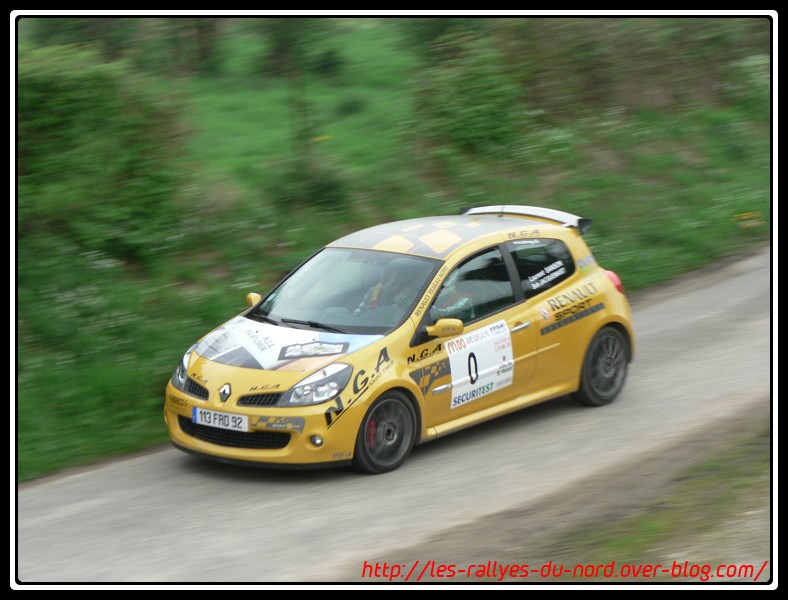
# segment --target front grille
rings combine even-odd
[[[268,393],[264,394],[257,394],[244,396],[238,399],[236,404],[239,406],[254,406],[258,407],[265,406],[275,406],[281,397],[282,393]]]
[[[187,378],[186,385],[185,383],[184,391],[189,394],[203,400],[207,400],[209,396],[209,392],[208,389],[200,385],[194,381],[190,378]]]
[[[252,449],[280,449],[286,447],[290,440],[290,433],[265,431],[239,432],[206,426],[194,423],[186,417],[179,415],[179,425],[181,430],[188,435],[197,439],[210,443],[223,446]]]

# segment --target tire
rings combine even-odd
[[[630,350],[628,341],[625,335],[615,328],[609,326],[600,330],[594,337],[588,347],[583,361],[579,390],[571,395],[574,400],[581,404],[589,406],[600,406],[608,404],[616,398],[623,387],[627,377],[630,357]]]
[[[392,471],[402,465],[409,455],[415,443],[417,422],[414,407],[403,393],[392,391],[384,394],[373,403],[362,421],[357,437],[353,463],[355,469],[365,473],[374,474]]]

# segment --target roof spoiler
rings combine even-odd
[[[513,215],[533,217],[544,219],[556,222],[566,227],[572,227],[577,229],[582,234],[589,230],[591,223],[591,219],[587,218],[583,218],[573,214],[553,209],[532,206],[516,205],[498,205],[496,206],[487,206],[461,209],[460,214],[471,215],[496,214],[501,216],[506,215]]]

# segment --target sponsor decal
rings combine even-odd
[[[253,386],[249,388],[248,392],[254,392],[272,390],[276,390],[281,386],[278,384],[264,384],[266,385]]]
[[[195,372],[189,372],[189,377],[195,381],[204,385],[206,385],[209,383],[207,379],[203,378],[199,373]]]
[[[302,417],[265,416],[264,416],[257,416],[255,421],[250,423],[253,429],[268,429],[291,430],[303,432],[305,427],[305,419]]]
[[[555,279],[566,274],[566,269],[561,260],[557,260],[545,267],[537,273],[529,277],[528,279],[532,289],[536,290],[544,286]]]
[[[595,258],[589,254],[577,260],[577,267],[580,269],[584,269],[596,264]]]
[[[453,409],[489,393],[495,389],[495,382],[490,382],[490,383],[473,388],[460,394],[455,394],[452,399],[451,408]]]
[[[543,335],[590,315],[604,308],[603,302],[595,303],[596,299],[594,296],[599,292],[593,280],[588,283],[553,297],[547,300],[547,305],[552,312],[550,314],[554,322],[539,331]],[[540,311],[544,317],[544,307]]]
[[[604,309],[604,303],[600,303],[586,307],[585,306],[591,302],[590,300],[586,302],[578,303],[565,311],[571,314],[564,314],[561,321],[552,324],[540,330],[542,335],[549,333],[559,328],[569,324]]]
[[[440,343],[435,347],[431,348],[423,348],[418,354],[414,353],[407,357],[407,363],[409,364],[421,360],[428,358],[433,355],[442,351],[442,347]]]
[[[185,399],[172,395],[168,395],[168,401],[172,404],[176,406],[183,407],[188,405],[188,403]]]
[[[349,344],[345,342],[339,343],[329,343],[317,341],[304,344],[295,344],[282,347],[279,354],[279,360],[332,355],[346,353]]]
[[[380,352],[375,370],[369,374],[363,369],[359,370],[356,374],[353,380],[353,392],[359,397],[365,393],[369,387],[379,376],[383,372],[387,370],[391,363],[386,346]]]
[[[413,313],[418,317],[422,315],[424,310],[431,300],[435,292],[442,282],[445,276],[448,271],[448,267],[444,264],[441,268],[433,281],[427,290],[424,296]]]
[[[450,375],[451,371],[450,364],[448,359],[442,359],[426,367],[417,369],[410,372],[410,376],[419,387],[424,395],[426,396],[434,383],[441,378]]]
[[[525,229],[508,233],[507,236],[510,240],[532,236],[536,236],[540,235],[539,229]]]
[[[243,316],[238,316],[227,322],[209,334],[196,345],[195,352],[206,359],[226,365],[246,368],[270,370],[284,369],[304,371],[312,369],[312,365],[307,362],[299,363],[300,360],[353,352],[383,337],[379,335],[361,335],[343,334],[296,329],[255,322]]]
[[[251,328],[247,328],[245,332],[246,335],[250,341],[258,350],[262,351],[266,351],[275,346],[274,341],[270,337],[266,336],[264,337],[260,336],[258,332]]]
[[[452,395],[450,408],[454,409],[512,384],[513,380],[513,351],[510,333],[505,321],[501,320],[488,326],[447,341],[444,345],[449,356],[452,382]]]
[[[369,372],[363,369],[358,371],[352,381],[352,390],[355,395],[345,406],[340,396],[334,399],[325,412],[325,418],[329,429],[345,411],[368,392],[372,385],[378,381],[382,375],[388,371],[393,364],[388,353],[387,347],[383,347],[379,353],[375,369]]]
[[[588,283],[573,289],[565,293],[559,294],[547,300],[547,304],[554,313],[562,308],[566,307],[575,302],[585,300],[599,292],[593,280]]]

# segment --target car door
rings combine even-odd
[[[424,418],[427,427],[439,428],[467,420],[469,424],[480,413],[527,392],[535,366],[536,340],[533,309],[521,302],[522,296],[513,288],[509,269],[499,248],[494,246],[464,261],[449,273],[422,320],[420,330],[442,318],[456,318],[463,321],[464,327],[462,334],[453,337],[437,338],[418,337],[411,359],[416,368],[410,373],[424,393]]]
[[[593,314],[602,308],[600,289],[596,270],[589,267],[578,269],[567,246],[562,240],[551,238],[541,238],[514,241],[507,244],[507,249],[516,266],[527,305],[533,309],[533,328],[536,335],[539,354],[536,371],[532,382],[536,389],[548,390],[577,377],[585,349],[584,340],[590,336],[585,332],[585,317]]]

